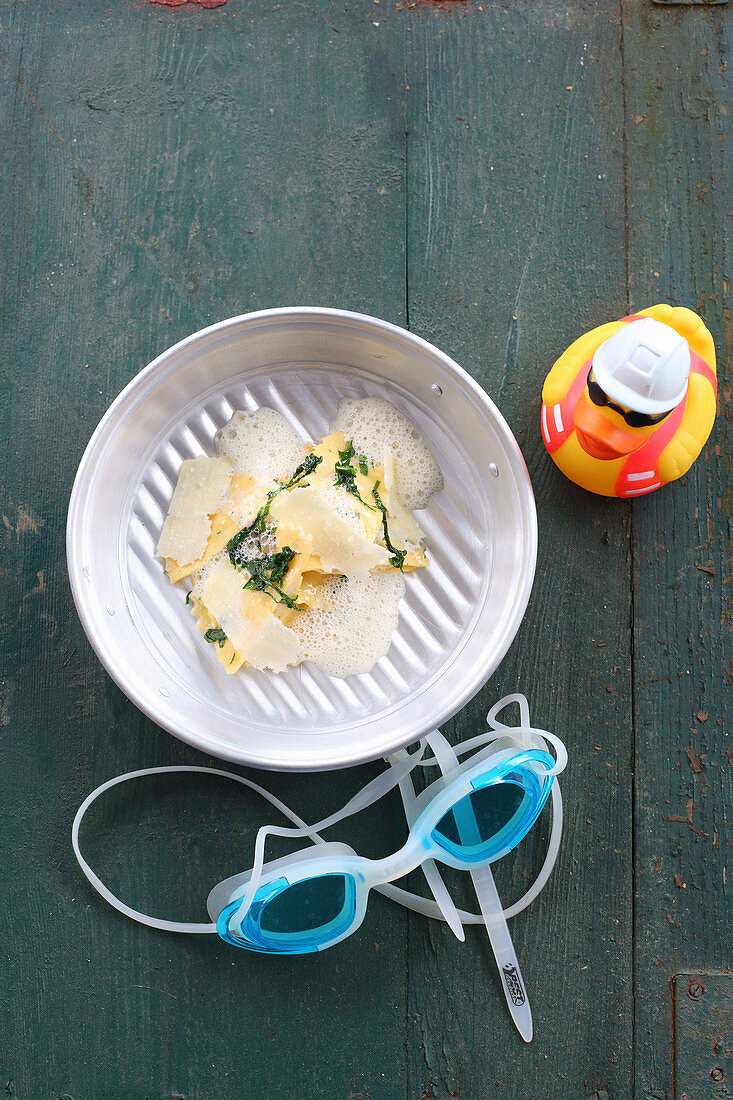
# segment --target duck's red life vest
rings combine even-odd
[[[627,456],[618,475],[615,491],[617,497],[632,497],[645,494],[659,488],[663,483],[658,473],[658,462],[662,452],[678,430],[686,409],[689,389],[684,398],[638,450]],[[548,407],[543,404],[541,420],[543,438],[549,454],[555,452],[575,430],[573,417],[575,408],[584,388],[592,362],[591,358],[581,366],[565,394],[558,403]],[[691,350],[691,365],[690,374],[700,374],[706,377],[717,397],[717,384],[715,374],[707,362]],[[624,319],[628,322],[639,318],[633,316]]]

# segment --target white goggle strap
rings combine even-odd
[[[465,940],[465,932],[456,907],[444,883],[434,860],[428,859],[421,864],[421,869],[436,902],[442,917],[456,936],[461,942]],[[399,785],[406,817],[409,828],[413,825],[415,818],[413,810],[416,798],[412,777],[409,773],[401,781]],[[390,759],[390,767],[396,767],[395,763]]]
[[[530,727],[530,722],[529,705],[525,696],[520,693],[513,693],[504,697],[492,706],[487,715],[486,721],[491,728],[498,729],[509,728],[506,723],[501,722],[496,718],[500,712],[513,703],[518,703],[520,712],[520,727]]]
[[[566,768],[568,758],[567,751],[563,742],[554,734],[548,731],[534,728],[530,725],[529,705],[525,696],[520,693],[513,693],[498,701],[488,712],[486,721],[490,727],[496,730],[504,730],[509,729],[516,738],[523,741],[528,748],[541,747],[546,749],[548,740],[555,750],[556,762],[553,768],[546,774],[551,775],[558,775]],[[518,703],[520,711],[520,725],[516,727],[509,726],[498,720],[497,715],[504,709],[513,703]]]
[[[82,855],[79,838],[81,823],[92,803],[108,790],[125,782],[151,775],[178,773],[192,773],[214,775],[234,780],[259,794],[295,825],[294,830],[268,826],[258,832],[258,840],[260,844],[260,834],[273,833],[284,836],[309,837],[316,843],[325,842],[317,831],[372,804],[400,782],[401,778],[415,766],[416,760],[411,757],[399,769],[396,775],[391,772],[383,773],[360,791],[339,811],[313,826],[309,825],[283,802],[257,783],[241,775],[220,769],[197,766],[174,766],[140,769],[120,775],[100,785],[87,796],[77,811],[72,826],[72,846],[79,865],[91,885],[113,908],[136,922],[156,929],[187,934],[216,934],[216,924],[172,921],[142,913],[123,902],[104,884]],[[416,756],[418,760],[426,748],[422,742]],[[266,836],[262,835],[261,847],[263,851]],[[263,864],[260,858],[258,878]]]
[[[537,748],[548,752],[548,741],[555,750],[556,761],[553,767],[546,772],[547,776],[555,776],[561,773],[567,765],[568,755],[564,743],[554,733],[531,726],[528,701],[522,693],[514,693],[499,700],[488,712],[487,723],[490,727],[489,731],[479,734],[453,748],[456,756],[460,758],[476,750],[509,733],[516,740],[527,749]],[[520,726],[512,726],[500,721],[496,715],[513,703],[518,703],[520,711]],[[433,755],[418,761],[421,767],[431,767],[440,763],[432,743]]]
[[[223,770],[196,766],[168,766],[164,767],[140,769],[120,775],[102,784],[89,794],[77,811],[72,826],[72,846],[80,867],[91,884],[106,901],[121,913],[143,925],[166,931],[195,934],[216,933],[216,924],[210,923],[174,922],[146,915],[132,908],[115,896],[94,872],[82,855],[79,840],[81,822],[88,809],[97,798],[108,790],[124,782],[150,775],[177,773],[194,773],[216,775],[231,779],[255,791],[283,813],[287,818],[308,829],[308,825],[275,796],[256,783],[243,776]]]

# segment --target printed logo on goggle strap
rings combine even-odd
[[[510,963],[502,968],[502,971],[508,991],[514,1005],[520,1006],[525,1003],[526,998],[520,977],[515,966]]]

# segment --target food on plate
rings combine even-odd
[[[317,443],[304,442],[281,414],[270,408],[236,412],[216,435],[217,456],[184,460],[156,549],[170,582],[190,581],[186,598],[201,633],[229,674],[245,666],[276,672],[309,660],[330,675],[341,677],[368,672],[389,648],[405,586],[404,573],[429,565],[422,530],[414,515],[443,484],[440,470],[422,438],[401,412],[381,398],[342,401],[330,432]]]

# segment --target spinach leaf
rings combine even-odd
[[[225,643],[227,640],[227,636],[221,628],[209,628],[204,634],[205,640],[210,643],[218,643],[219,648],[223,648]]]
[[[377,481],[372,491],[377,507],[382,512],[382,524],[384,540],[386,546],[389,552],[393,555],[389,560],[391,565],[403,572],[403,563],[407,555],[407,551],[396,548],[391,542],[388,529],[387,510],[381,499],[378,491],[379,481]]]
[[[311,452],[297,468],[288,482],[282,484],[268,493],[265,504],[261,507],[252,523],[235,534],[227,543],[227,552],[232,564],[236,567],[245,564],[237,560],[236,552],[239,546],[251,536],[255,536],[258,546],[260,546],[260,537],[264,534],[266,527],[266,519],[269,514],[272,501],[279,493],[291,488],[300,482],[305,477],[312,473],[322,460],[322,456],[317,456]]]
[[[347,492],[354,496],[370,510],[376,510],[373,506],[364,501],[360,494],[355,482],[357,470],[351,463],[356,458],[360,472],[365,475],[369,472],[365,456],[356,454],[352,440],[349,440],[344,450],[338,452],[338,460],[335,465],[335,472],[336,476],[335,485],[345,488]]]
[[[294,609],[297,605],[280,587],[291,562],[297,553],[291,548],[287,546],[278,553],[244,561],[241,565],[251,574],[243,589],[263,592],[278,603],[283,603],[287,606]],[[280,598],[277,600],[273,592]]]

